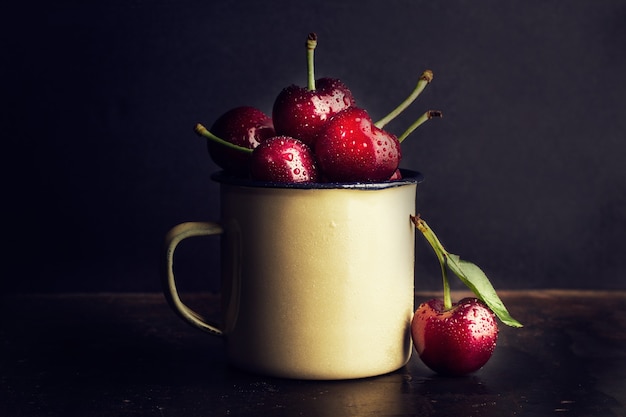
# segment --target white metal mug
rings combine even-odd
[[[166,236],[164,293],[174,311],[194,326],[224,338],[229,361],[239,368],[270,376],[303,379],[350,379],[380,375],[394,371],[407,364],[412,350],[410,323],[414,310],[414,249],[415,229],[409,217],[415,214],[416,190],[423,177],[414,171],[403,171],[403,180],[377,183],[323,184],[286,184],[262,183],[228,177],[221,172],[212,176],[220,184],[221,218],[220,222],[186,222],[173,227]],[[173,266],[176,246],[187,237],[221,235],[221,274],[222,324],[212,325],[183,303],[178,293]]]

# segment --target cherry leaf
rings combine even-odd
[[[503,323],[512,327],[524,327],[521,323],[512,317],[501,300],[485,273],[476,265],[468,261],[461,260],[459,256],[451,253],[444,254],[446,265],[470,290],[490,308]]]
[[[419,215],[415,216],[411,216],[411,220],[417,229],[421,232],[433,249],[437,257],[441,267],[444,286],[444,306],[451,309],[450,290],[447,278],[447,271],[450,270],[480,299],[490,308],[503,323],[512,327],[524,327],[521,323],[512,317],[497,294],[494,288],[484,272],[476,265],[470,262],[463,260],[458,256],[447,251],[443,246],[434,232]]]

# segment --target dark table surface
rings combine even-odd
[[[226,363],[221,340],[185,324],[174,314],[160,294],[113,294],[13,295],[0,298],[0,416],[264,416],[552,416],[626,416],[626,292],[560,291],[500,291],[502,298],[513,315],[526,325],[521,330],[502,326],[495,354],[484,368],[467,377],[440,377],[429,371],[414,354],[407,366],[389,375],[350,381],[302,381],[277,379],[249,374],[232,368]],[[216,295],[195,293],[184,298],[188,304],[210,315],[215,313]],[[422,301],[433,294],[416,293],[416,301]]]

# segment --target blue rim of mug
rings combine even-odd
[[[372,190],[383,189],[421,183],[424,179],[423,175],[419,172],[406,169],[400,169],[402,175],[402,179],[376,182],[338,182],[316,183],[281,183],[275,182],[257,181],[229,174],[224,171],[215,172],[211,175],[211,179],[221,184],[233,185],[250,187],[265,188],[304,189],[351,189]]]

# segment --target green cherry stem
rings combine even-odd
[[[206,138],[224,146],[241,152],[252,153],[252,149],[236,145],[218,137],[212,133],[201,124],[197,123],[194,128],[195,133],[202,137]]]
[[[412,221],[418,230],[422,233],[433,249],[439,262],[441,270],[443,283],[443,293],[444,309],[447,310],[452,309],[451,292],[447,274],[447,257],[449,254],[445,249],[437,237],[428,226],[420,217],[418,213],[418,216],[411,216]]]
[[[415,88],[411,94],[398,106],[387,115],[377,122],[375,123],[375,127],[382,128],[406,109],[422,92],[428,84],[432,81],[433,77],[433,72],[430,70],[425,70],[421,75]]]
[[[429,110],[424,113],[411,125],[407,129],[407,130],[398,137],[398,141],[401,143],[415,130],[424,123],[432,118],[438,117],[439,118],[443,117],[443,112],[436,110]]]
[[[451,292],[447,274],[447,268],[445,263],[440,263],[442,273],[443,291],[444,310],[448,310],[452,308]],[[446,262],[447,258],[443,261]]]
[[[314,51],[317,45],[317,37],[316,33],[309,33],[307,37],[306,45],[307,51],[307,64],[308,86],[308,90],[313,92],[316,88],[315,83],[314,58]]]

